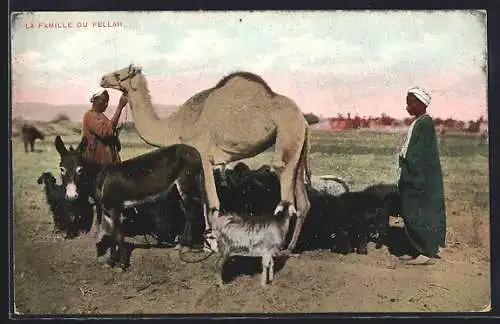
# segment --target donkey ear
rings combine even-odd
[[[55,139],[55,145],[56,149],[60,155],[63,155],[67,153],[67,150],[60,136],[58,134]]]
[[[82,137],[82,139],[80,143],[77,148],[77,150],[81,153],[82,153],[86,150],[88,143],[88,142],[86,137]]]

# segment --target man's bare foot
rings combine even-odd
[[[406,262],[406,264],[411,265],[431,265],[435,263],[435,261],[428,257],[423,255],[420,255],[415,258]]]
[[[401,255],[399,258],[399,260],[404,261],[408,261],[412,259],[413,259],[413,257],[407,254],[403,254],[405,255]]]

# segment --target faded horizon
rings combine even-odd
[[[89,89],[97,89],[101,76],[133,63],[143,66],[154,104],[179,105],[197,92],[213,86],[223,76],[237,70],[246,70],[260,75],[273,90],[295,100],[303,112],[325,117],[342,115],[377,116],[383,113],[395,118],[408,118],[405,108],[406,90],[415,85],[428,89],[433,99],[427,111],[434,117],[475,120],[482,116],[487,117],[486,32],[486,12],[476,10],[451,11],[401,11],[373,12],[366,11],[296,12],[94,12],[22,13],[12,22],[12,93],[13,111],[20,102],[37,102],[57,105],[88,104]],[[110,89],[110,111],[116,106],[120,93]],[[86,22],[88,27],[76,25]]]

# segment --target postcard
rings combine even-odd
[[[11,14],[11,54],[13,214],[13,315],[40,314],[46,316],[152,314],[229,314],[411,312],[480,312],[490,308],[490,237],[486,10],[387,11],[245,11],[19,12]]]

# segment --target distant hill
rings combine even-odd
[[[90,105],[82,104],[54,105],[45,103],[29,102],[19,102],[13,104],[12,113],[12,118],[20,118],[28,120],[50,121],[59,114],[67,115],[71,121],[78,122],[82,120],[84,114],[90,107]],[[177,109],[177,105],[154,104],[155,110],[159,117],[163,118],[169,115]],[[116,106],[110,106],[106,112],[109,117],[111,117]],[[127,113],[127,120],[133,120],[129,110]],[[122,114],[122,120],[126,117],[125,109]]]

